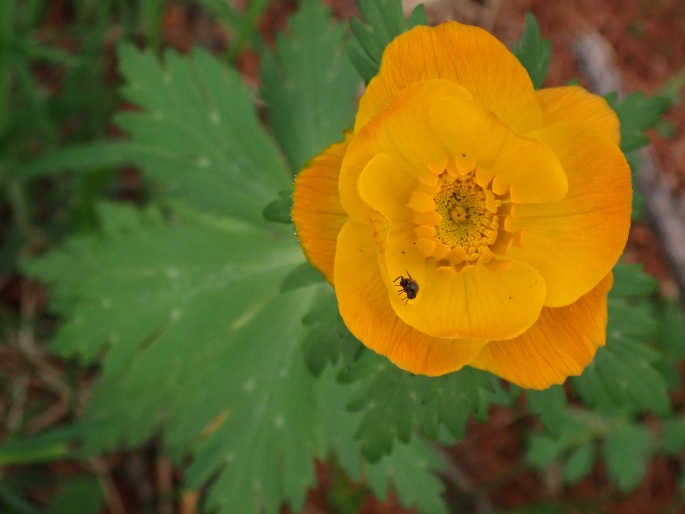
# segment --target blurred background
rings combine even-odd
[[[48,345],[58,321],[45,310],[49,291],[21,274],[21,262],[57,246],[66,236],[97,230],[96,201],[103,199],[143,204],[150,193],[135,168],[102,165],[83,174],[31,168],[30,162],[57,148],[123,136],[110,122],[115,112],[133,108],[118,97],[115,46],[123,40],[159,50],[171,48],[184,53],[199,45],[239,68],[248,86],[259,85],[259,62],[242,31],[228,23],[222,0],[177,1],[173,0],[3,0],[0,7],[0,439],[26,436],[69,425],[80,413],[98,369],[77,377],[70,366],[49,354]],[[667,97],[672,106],[650,135],[654,174],[677,206],[685,192],[685,0],[430,0],[425,3],[431,24],[447,19],[481,25],[510,46],[520,38],[526,11],[536,14],[543,37],[552,40],[552,62],[546,86],[577,82],[592,89],[614,83],[624,95],[637,91]],[[447,473],[448,495],[472,494],[479,512],[524,508],[551,495],[587,503],[590,512],[638,513],[683,512],[677,486],[685,463],[682,458],[658,456],[651,461],[646,479],[631,493],[619,493],[605,480],[601,463],[587,478],[571,488],[564,488],[558,476],[536,473],[522,465],[522,421],[509,408],[494,408],[487,423],[472,421],[465,440],[450,451],[458,464]],[[0,512],[70,512],[76,497],[84,513],[195,512],[195,497],[163,502],[174,486],[175,469],[152,442],[138,451],[101,456],[86,463],[62,462],[0,467]],[[685,242],[685,217],[673,212],[676,225],[684,227],[679,238],[664,237],[659,218],[634,223],[625,260],[644,264],[646,270],[659,279],[663,295],[675,298],[683,288],[678,250]],[[246,19],[259,30],[268,45],[274,42],[277,31],[287,28],[287,17],[297,8],[294,0],[231,1],[231,9],[247,13]],[[340,483],[326,465],[318,464],[319,487],[311,492],[305,513],[326,512],[326,499]],[[392,497],[383,503],[366,494],[361,513],[406,513]],[[359,14],[353,0],[328,1],[335,17],[344,20]],[[685,389],[672,396],[675,405],[685,404]],[[580,42],[589,34],[593,43],[584,47]],[[406,1],[407,13],[416,4]]]

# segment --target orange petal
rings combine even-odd
[[[547,126],[557,123],[574,122],[586,124],[618,145],[620,141],[620,123],[617,115],[604,98],[589,92],[583,88],[576,86],[566,86],[568,87],[549,88],[535,91],[543,111],[544,123]]]
[[[612,268],[622,253],[627,239],[630,223],[632,194],[630,170],[621,151],[614,143],[585,125],[577,124],[555,124],[535,134],[554,150],[568,175],[569,189],[567,196],[560,201],[545,204],[514,206],[509,223],[511,230],[523,230],[522,248],[511,246],[507,256],[527,262],[538,270],[547,282],[546,306],[557,307],[570,304],[593,288]]]
[[[593,359],[597,348],[605,344],[607,319],[607,295],[613,284],[613,277],[610,272],[593,290],[569,306],[557,308],[544,308],[538,320],[527,332],[512,340],[490,342],[470,365],[497,375],[524,388],[541,390],[556,384],[561,384],[570,376],[580,375],[584,369]]]
[[[291,214],[300,243],[309,261],[324,274],[329,283],[333,284],[333,269],[337,237],[347,217],[340,202],[338,187],[341,164],[352,136],[348,133],[344,141],[329,146],[323,153],[312,159],[296,177],[293,198],[293,206]]]
[[[538,318],[545,296],[545,282],[537,271],[526,263],[512,262],[505,271],[495,271],[488,265],[467,267],[457,274],[451,267],[436,267],[432,262],[429,266],[416,249],[407,246],[404,252],[400,251],[391,231],[385,256],[389,279],[409,273],[420,287],[416,298],[407,302],[400,295],[390,294],[390,301],[394,310],[404,322],[420,331],[436,337],[455,338],[471,338],[485,340],[513,338],[528,329]]]
[[[409,372],[434,376],[457,370],[469,363],[486,343],[482,341],[435,338],[420,332],[409,326],[399,319],[391,307],[388,297],[388,288],[379,270],[377,252],[369,226],[349,220],[343,227],[339,236],[335,267],[335,288],[342,317],[350,331],[369,348],[380,354],[387,356],[395,365]]]
[[[515,131],[524,134],[542,126],[542,114],[528,74],[520,63],[502,43],[482,29],[453,22],[447,22],[435,27],[417,27],[395,38],[385,49],[378,75],[371,81],[361,100],[355,127],[355,133],[379,113],[403,90],[412,84],[429,79],[445,79],[461,85],[471,93],[474,99]]]

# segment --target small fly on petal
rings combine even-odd
[[[396,278],[393,282],[397,282],[399,279],[399,285],[398,294],[405,293],[405,304],[410,300],[416,298],[419,288],[418,284],[411,276],[407,270],[408,279],[401,275]]]

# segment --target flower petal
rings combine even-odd
[[[502,43],[482,29],[453,22],[447,22],[435,27],[417,27],[399,36],[388,45],[384,53],[378,75],[371,81],[361,100],[355,127],[355,133],[379,113],[403,90],[412,84],[429,79],[444,79],[458,83],[472,93],[475,100],[517,132],[524,134],[542,126],[541,110],[528,74],[520,63]]]
[[[580,375],[584,369],[593,359],[597,349],[605,344],[607,317],[607,295],[613,284],[613,277],[610,272],[593,290],[569,306],[557,308],[544,308],[538,320],[527,332],[512,340],[490,342],[470,365],[497,375],[524,388],[541,390],[556,384],[561,384],[570,376]]]
[[[343,207],[351,219],[360,221],[369,217],[368,207],[361,201],[358,181],[360,176],[372,159],[379,154],[386,153],[393,157],[397,166],[389,168],[392,178],[387,180],[400,184],[407,185],[420,179],[420,173],[427,173],[427,166],[437,162],[446,163],[447,154],[442,144],[429,129],[426,112],[437,100],[446,97],[470,97],[469,93],[458,85],[444,80],[430,80],[411,86],[394,100],[383,113],[366,125],[360,132],[356,133],[343,162],[340,178],[340,194]],[[376,169],[380,163],[376,163],[371,169]],[[403,203],[407,204],[408,196]]]
[[[324,274],[329,283],[333,284],[333,265],[338,234],[348,217],[341,205],[338,190],[340,167],[352,136],[348,133],[344,141],[332,145],[319,155],[311,160],[296,177],[293,195],[293,206],[291,214],[300,243],[309,261]]]
[[[632,195],[630,170],[621,151],[613,142],[582,124],[555,124],[535,134],[554,150],[568,175],[569,189],[567,196],[560,201],[545,204],[515,206],[509,221],[511,230],[523,230],[522,248],[511,246],[507,256],[527,262],[538,270],[547,282],[546,306],[557,307],[570,304],[589,291],[611,270],[623,251],[629,232]]]
[[[568,189],[567,178],[554,152],[541,141],[517,135],[474,101],[457,97],[446,97],[436,102],[428,113],[435,133],[451,151],[453,155],[469,153],[475,160],[477,167],[477,181],[483,185],[493,180],[492,190],[497,194],[510,193],[512,201],[516,203],[537,203],[554,201],[563,198]]]
[[[407,246],[404,254],[393,246],[395,240],[406,240],[406,238],[393,238],[391,233],[385,255],[389,281],[408,272],[420,287],[416,298],[407,302],[402,295],[390,294],[390,301],[395,312],[404,322],[420,331],[435,337],[456,338],[471,338],[485,340],[513,338],[528,329],[539,316],[545,296],[545,281],[535,269],[525,263],[510,262],[506,270],[495,270],[487,265],[470,266],[457,273],[450,267],[435,268],[418,254],[420,250]]]
[[[570,122],[585,123],[618,145],[620,141],[620,123],[617,115],[604,98],[589,92],[583,88],[576,86],[566,86],[568,87],[548,88],[535,91],[543,111],[545,127],[556,123]]]
[[[388,289],[381,276],[378,265],[377,252],[369,225],[349,220],[343,227],[339,236],[335,268],[335,282],[340,312],[349,330],[368,347],[376,352],[386,356],[397,366],[412,373],[435,376],[458,370],[472,360],[486,343],[482,341],[435,338],[420,332],[401,321],[394,312],[388,299]]]

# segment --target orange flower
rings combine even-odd
[[[341,314],[350,331],[368,347],[385,356],[401,368],[416,374],[441,375],[468,365],[489,371],[526,388],[543,389],[580,373],[605,341],[608,292],[613,284],[611,270],[624,248],[629,228],[632,196],[629,168],[619,148],[619,119],[603,99],[575,86],[535,91],[524,68],[500,42],[479,28],[448,22],[436,27],[418,27],[396,38],[385,50],[380,70],[362,96],[353,131],[310,162],[296,178],[292,216],[305,254],[335,288]]]

